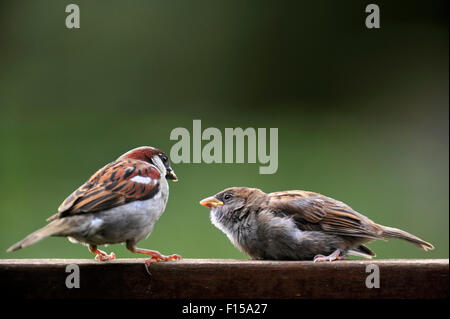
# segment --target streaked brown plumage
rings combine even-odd
[[[137,248],[136,243],[150,234],[155,223],[164,211],[168,198],[168,184],[166,179],[177,180],[166,155],[161,150],[147,146],[134,149],[122,155],[115,161],[106,165],[95,173],[89,180],[68,196],[60,206],[57,213],[47,219],[50,223],[9,248],[8,253],[31,245],[49,236],[64,236],[73,241],[88,244],[90,251],[95,254],[97,259],[103,260],[114,259],[115,254],[108,255],[102,251],[97,249],[97,245],[126,242],[127,248],[133,252],[145,254],[151,256],[150,262],[164,260],[181,259],[179,255],[164,256],[156,251]]]
[[[108,164],[93,175],[88,181],[66,198],[58,209],[58,213],[48,218],[47,221],[51,221],[55,219],[76,214],[98,211],[111,208],[122,205],[135,200],[144,200],[153,197],[159,188],[159,182],[160,174],[156,167],[146,162],[130,158],[120,158],[116,161]],[[151,178],[151,183],[145,184],[132,181],[135,176],[147,177]]]
[[[399,229],[379,225],[342,202],[314,192],[295,190],[267,194],[256,188],[233,187],[222,191],[211,197],[204,199],[199,203],[210,208],[212,222],[228,236],[235,246],[253,258],[262,259],[314,260],[319,261],[342,259],[347,254],[352,254],[370,258],[376,255],[368,248],[364,244],[372,240],[390,238],[399,238],[407,241],[425,250],[435,248],[430,244],[417,237]]]

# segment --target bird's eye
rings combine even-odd
[[[225,193],[224,200],[228,200],[232,198],[232,194],[226,194]]]
[[[164,154],[161,158],[163,162],[167,162],[168,161],[168,157],[165,155]]]

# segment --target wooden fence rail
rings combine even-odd
[[[448,298],[449,290],[449,259],[419,260],[395,260],[343,261],[315,264],[309,262],[221,260],[188,259],[175,262],[164,262],[152,264],[147,272],[143,259],[122,259],[106,262],[98,262],[93,260],[63,259],[0,259],[0,285],[10,298],[61,298],[86,299],[90,298],[123,299],[170,299],[174,298],[191,299],[240,299],[255,298],[259,299],[332,298],[371,298]],[[66,277],[76,275],[66,266],[75,263],[79,268],[80,288],[66,288]],[[367,276],[375,274],[369,265],[377,265],[379,270],[380,288],[367,288],[366,283]]]

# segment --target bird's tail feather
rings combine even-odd
[[[51,236],[55,236],[59,234],[65,227],[65,223],[63,219],[57,219],[40,229],[34,232],[15,244],[8,248],[7,252],[12,252],[22,248],[24,248],[34,244],[47,237]]]
[[[350,249],[348,252],[349,255],[351,255],[363,257],[369,259],[377,255],[374,252],[367,247],[363,245],[359,245],[358,247]]]
[[[428,250],[432,250],[435,248],[432,244],[425,241],[405,231],[395,228],[391,227],[383,226],[383,236],[391,238],[396,238],[404,240],[409,242],[426,251]]]

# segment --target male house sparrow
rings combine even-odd
[[[213,224],[225,233],[233,244],[240,250],[254,259],[295,260],[314,260],[314,262],[330,261],[342,259],[348,254],[370,258],[375,255],[372,251],[362,244],[376,239],[399,238],[407,241],[425,250],[434,249],[433,245],[399,229],[383,226],[375,223],[368,218],[360,214],[347,205],[341,202],[314,192],[296,190],[266,194],[257,188],[233,187],[224,190],[213,196],[202,200],[200,204],[210,208],[210,217]]]
[[[138,248],[135,245],[142,239],[148,237],[157,221],[164,211],[168,200],[169,190],[167,179],[177,181],[177,177],[171,167],[167,156],[160,150],[152,147],[144,146],[129,151],[99,170],[84,184],[72,193],[60,206],[56,214],[47,219],[50,223],[9,248],[8,253],[31,245],[49,236],[59,236],[66,237],[73,242],[80,242],[87,245],[91,253],[96,254],[96,258],[101,261],[115,259],[114,252],[109,255],[98,249],[97,245],[122,243],[126,241],[126,246],[130,251],[151,256],[147,263],[182,259],[179,255],[165,256],[156,251]]]

